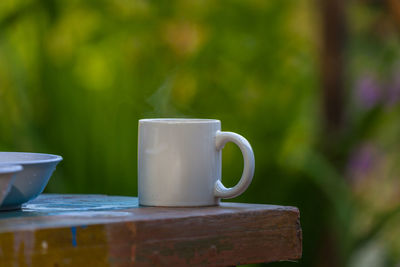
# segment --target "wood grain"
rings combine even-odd
[[[225,203],[218,207],[182,208],[137,207],[137,198],[103,196],[99,195],[44,195],[24,207],[23,211],[0,213],[0,266],[78,266],[91,264],[98,266],[221,266],[300,259],[302,251],[302,236],[298,208],[268,205]],[[62,208],[56,203],[63,203]]]

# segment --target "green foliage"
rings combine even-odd
[[[307,16],[307,9],[287,1],[228,1],[215,3],[211,1],[162,1],[158,2],[118,0],[93,2],[69,1],[38,1],[2,2],[7,10],[1,17],[0,61],[2,98],[0,146],[2,150],[23,150],[61,153],[65,159],[49,185],[49,191],[125,194],[131,195],[136,193],[136,162],[137,120],[146,117],[205,117],[222,119],[223,128],[242,133],[251,140],[259,160],[259,184],[268,184],[270,170],[280,172],[276,159],[293,122],[297,120],[298,112],[312,96],[315,86],[313,43],[308,40],[308,32],[298,32],[296,26],[298,16]],[[224,175],[234,179],[239,173],[240,167],[234,168],[241,159],[235,155],[225,155]],[[231,148],[224,154],[237,154]],[[299,23],[308,24],[307,17]],[[297,14],[297,8],[301,8],[302,15]]]

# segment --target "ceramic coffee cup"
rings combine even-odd
[[[138,152],[138,193],[140,205],[151,206],[203,206],[218,205],[221,198],[233,198],[244,192],[252,181],[255,167],[254,155],[250,144],[245,138],[235,133],[221,131],[221,124],[220,120],[204,119],[141,119],[139,123]],[[231,188],[226,188],[221,181],[221,150],[227,142],[232,142],[240,147],[244,160],[244,167],[242,175],[237,185]]]

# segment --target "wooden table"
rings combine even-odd
[[[223,203],[219,207],[179,208],[138,207],[137,198],[99,195],[65,195],[43,194],[35,200],[25,204],[21,211],[0,212],[0,266],[123,266],[218,266],[300,259],[302,251],[302,234],[299,219],[299,210],[293,207],[251,204]]]

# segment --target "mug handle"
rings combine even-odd
[[[233,198],[243,193],[247,189],[251,182],[253,178],[255,167],[255,163],[254,154],[251,146],[249,142],[242,136],[238,134],[231,132],[227,132],[217,131],[216,136],[216,149],[221,150],[227,142],[232,142],[236,144],[240,149],[242,153],[244,161],[244,167],[242,175],[240,180],[234,187],[230,188],[225,187],[219,179],[215,184],[214,193],[215,197],[224,198]]]

